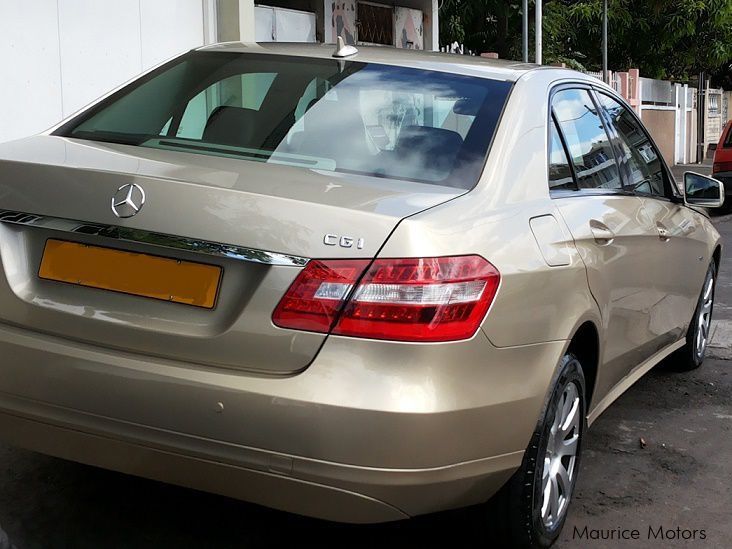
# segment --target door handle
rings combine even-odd
[[[594,219],[590,219],[590,228],[595,241],[599,245],[603,246],[611,244],[615,237],[615,233],[603,223]]]

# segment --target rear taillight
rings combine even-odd
[[[340,260],[311,262],[299,275],[275,310],[272,321],[278,326],[326,333],[332,329],[332,333],[345,336],[402,341],[439,342],[467,339],[475,334],[494,298],[500,281],[500,275],[494,266],[480,256],[439,257],[438,258],[376,259],[362,278],[360,277],[369,261]]]
[[[325,333],[329,332],[349,293],[370,262],[369,260],[334,260],[330,261],[310,261],[300,273],[281,300],[273,314],[273,323],[279,327]]]
[[[729,162],[716,162],[713,164],[713,168],[712,172],[714,173],[732,171],[732,161],[727,161]]]

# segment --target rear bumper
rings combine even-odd
[[[480,332],[472,341],[452,345],[383,347],[385,343],[332,339],[307,371],[289,378],[259,378],[102,349],[0,325],[0,438],[16,445],[58,457],[237,498],[291,512],[343,522],[381,522],[478,503],[493,495],[519,466],[564,342],[497,350]],[[381,351],[392,357],[392,363],[382,363]]]

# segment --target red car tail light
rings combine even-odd
[[[273,314],[273,323],[280,327],[324,333],[328,333],[343,305],[345,299],[368,265],[371,260],[333,260],[331,261],[310,261],[297,277],[279,303]]]
[[[715,173],[721,172],[732,171],[732,161],[728,161],[726,162],[716,162],[713,164],[713,168],[712,172]]]
[[[323,266],[332,272],[347,264],[355,271],[365,268],[364,262],[346,261],[311,262],[300,275],[278,306],[272,319],[277,326],[323,332],[328,330],[326,316],[329,321],[338,316],[331,333],[347,336],[400,341],[439,342],[467,339],[475,334],[494,298],[500,281],[500,275],[494,266],[480,256],[457,256],[434,258],[385,259],[375,260],[354,290],[353,286],[361,274],[351,273],[338,280],[323,271]],[[322,314],[322,319],[316,321],[311,311]],[[307,323],[302,317],[309,315]]]

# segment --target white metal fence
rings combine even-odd
[[[641,96],[643,105],[670,106],[676,106],[676,94],[673,83],[669,81],[659,80],[641,77],[640,79],[642,92]]]
[[[617,73],[609,71],[609,80],[608,84],[616,91],[620,91],[620,82]],[[585,75],[586,74],[595,78],[603,82],[603,73],[600,71],[585,71]]]

